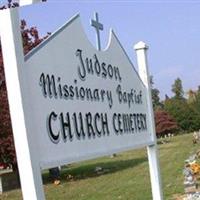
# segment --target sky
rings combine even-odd
[[[88,38],[95,47],[96,34],[94,28],[90,26],[90,21],[94,16],[94,12],[98,12],[100,22],[104,24],[104,29],[101,33],[101,39],[102,49],[106,48],[109,38],[109,30],[112,28],[129,56],[136,69],[137,69],[136,55],[133,47],[138,41],[143,41],[149,46],[148,55],[148,60],[150,73],[154,78],[155,87],[159,89],[161,99],[164,99],[165,95],[172,96],[171,87],[177,77],[181,78],[185,92],[190,89],[197,90],[198,85],[200,85],[200,0],[195,1],[191,0],[186,1],[182,0],[160,1],[151,0],[147,1],[140,0],[136,1],[118,0],[102,1],[92,0],[76,0],[72,1],[64,0],[48,0],[48,3],[39,3],[32,6],[25,6],[20,9],[20,18],[27,21],[28,26],[36,26],[40,32],[40,36],[44,36],[48,32],[52,33],[62,26],[75,14],[80,13],[83,26]],[[2,0],[1,3],[6,2]]]

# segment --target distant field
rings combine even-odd
[[[44,187],[47,200],[123,200],[152,200],[148,165],[146,149],[141,149],[118,154],[115,158],[106,157],[76,164],[63,168],[62,173],[61,185],[55,187],[48,178],[48,174],[44,172]],[[159,153],[161,168],[161,172],[163,184],[164,200],[171,200],[175,194],[183,194],[183,179],[182,172],[185,158],[186,160],[190,154],[194,153],[200,148],[200,144],[192,145],[192,134],[186,134],[172,138],[170,142],[165,144],[159,145]],[[0,200],[21,200],[22,198],[20,190],[16,190],[0,195]],[[95,172],[95,167],[99,167],[103,168],[102,172]]]

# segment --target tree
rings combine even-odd
[[[190,89],[187,93],[188,96],[187,101],[189,104],[193,104],[197,99],[197,92],[194,91]]]
[[[182,82],[180,78],[177,78],[172,86],[172,91],[174,94],[174,98],[179,99],[183,99],[184,97],[183,98],[184,93],[182,85]]]
[[[16,164],[16,159],[12,129],[10,116],[9,109],[7,94],[3,63],[1,44],[0,45],[0,103],[0,155],[0,162],[7,163],[12,165],[14,169],[16,169],[17,163]],[[26,23],[24,19],[21,22],[21,30],[23,42],[24,52],[24,54],[28,53],[28,52],[44,40],[48,35],[43,38],[40,38],[37,30],[36,27],[32,27],[28,28]],[[0,9],[4,9],[18,6],[18,4],[14,3],[13,4],[11,0],[8,0],[8,4],[0,8]]]
[[[196,120],[200,123],[200,88],[198,85],[198,89],[199,90],[195,91],[190,90],[188,93],[188,97],[187,101],[189,105],[194,111],[195,112],[197,113],[198,117]]]
[[[199,84],[197,92],[200,93],[200,86]]]
[[[152,99],[153,108],[154,110],[162,108],[163,105],[162,104],[160,101],[160,96],[159,98],[160,91],[156,88],[154,88],[154,85],[153,76],[150,76],[150,83],[151,87]]]
[[[173,133],[178,130],[178,126],[177,123],[173,117],[171,117],[169,113],[165,111],[159,110],[157,111],[155,111],[155,117],[156,133],[158,137],[160,137],[164,135],[169,133]]]
[[[171,99],[166,100],[164,104],[164,110],[168,112],[177,122],[178,126],[184,131],[194,131],[199,129],[200,127],[200,122],[199,118],[200,116],[197,110],[189,104],[184,100],[175,98],[171,98]]]
[[[196,99],[200,101],[200,87],[199,85],[196,93]]]

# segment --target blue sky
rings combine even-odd
[[[177,77],[182,78],[184,90],[195,89],[200,85],[200,1],[150,1],[111,1],[88,1],[83,1],[52,0],[48,0],[48,3],[40,3],[33,6],[29,6],[23,7],[20,11],[21,18],[26,19],[29,26],[36,26],[42,36],[49,32],[53,32],[61,26],[73,16],[78,13],[80,13],[84,29],[90,41],[95,45],[95,30],[90,25],[90,19],[94,17],[94,12],[98,11],[100,20],[104,25],[104,31],[100,33],[103,50],[107,45],[109,33],[109,29],[112,28],[118,37],[137,70],[136,56],[133,47],[137,42],[142,41],[146,42],[149,47],[148,56],[150,73],[154,76],[155,86],[161,91],[161,99],[165,94],[172,95],[171,90],[171,86]]]

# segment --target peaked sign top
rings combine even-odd
[[[40,145],[37,149],[39,157],[38,158],[42,168],[47,168],[77,161],[88,158],[92,158],[138,147],[142,147],[154,143],[151,133],[149,131],[149,115],[147,109],[147,92],[145,87],[113,31],[111,32],[108,48],[104,51],[99,51],[91,44],[83,30],[79,15],[77,15],[26,56],[25,61],[26,66],[23,71],[24,82],[23,89],[25,93],[27,105],[26,115],[29,122],[28,133],[35,136],[36,142]]]

